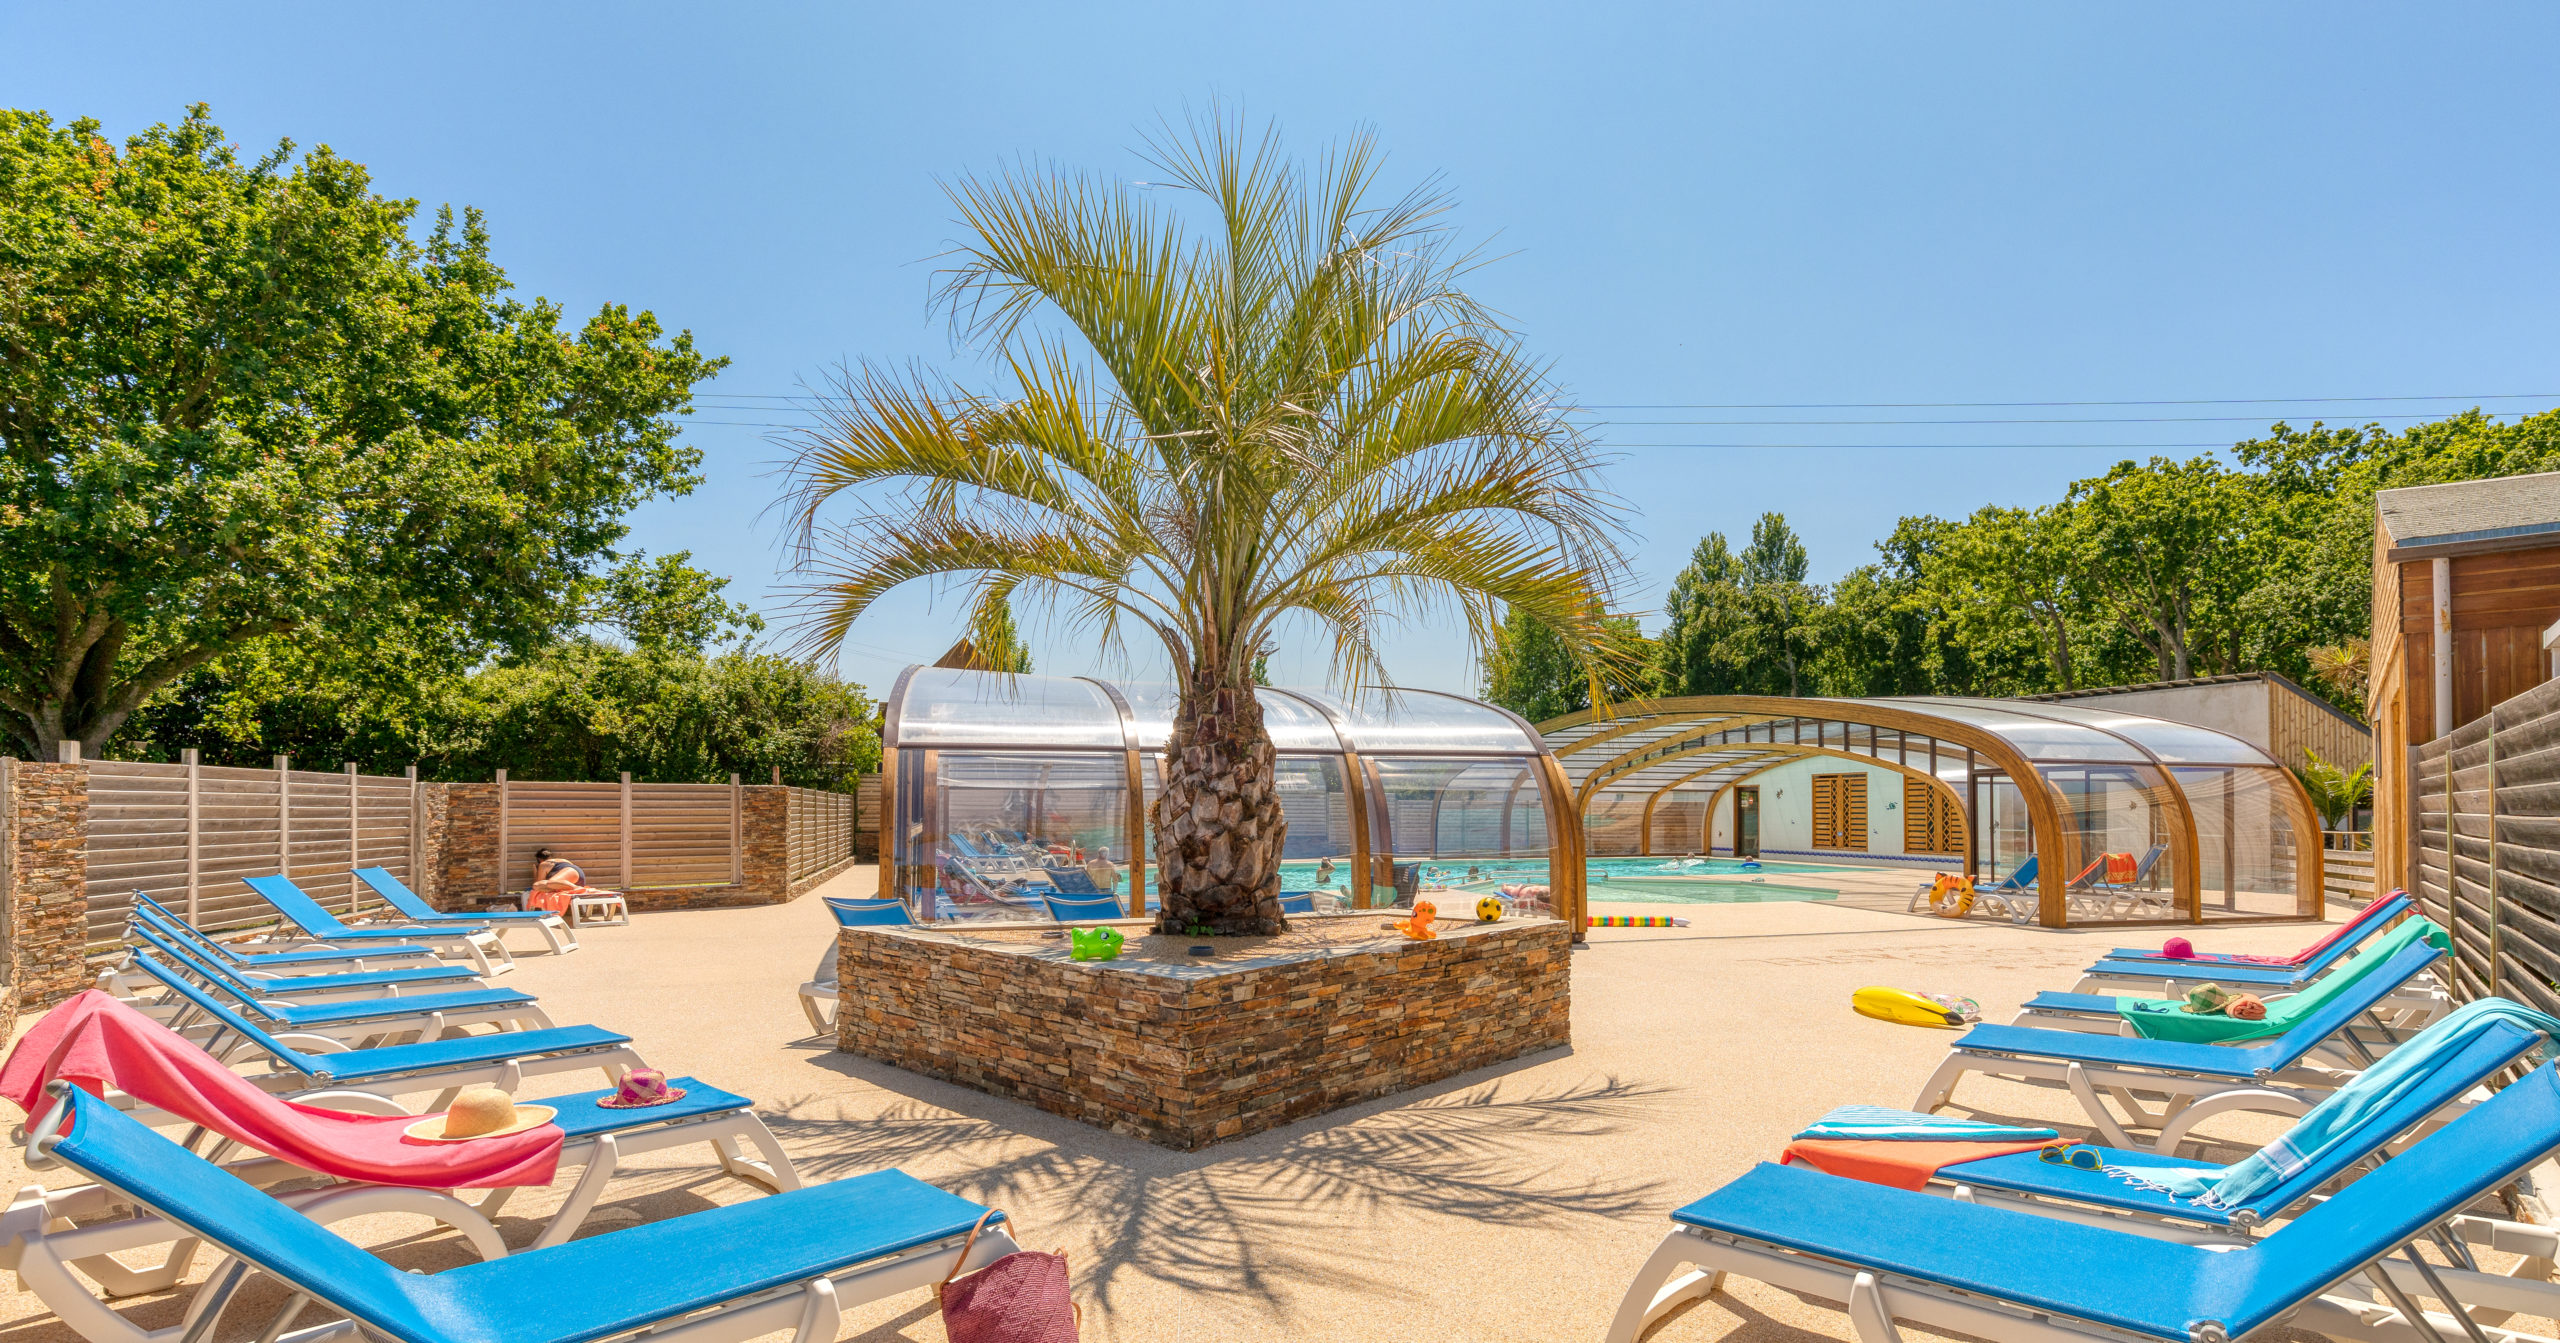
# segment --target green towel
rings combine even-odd
[[[2267,1004],[2267,1015],[2259,1021],[2240,1020],[2221,1014],[2187,1013],[2183,1000],[2119,1000],[2119,1012],[2143,1038],[2205,1043],[2244,1043],[2278,1036],[2374,971],[2404,949],[2422,939],[2441,951],[2449,949],[2449,939],[2440,927],[2423,918],[2411,918],[2362,949],[2328,975],[2293,995]]]

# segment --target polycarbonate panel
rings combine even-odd
[[[1304,691],[1274,691],[1266,689],[1257,694],[1263,713],[1265,729],[1277,751],[1309,751],[1338,752],[1344,744],[1329,720],[1314,707],[1297,696],[1306,695]]]
[[[1400,757],[1375,760],[1386,821],[1387,843],[1381,847],[1401,862],[1437,858],[1493,858],[1545,856],[1547,849],[1547,829],[1535,762],[1530,759],[1420,759]]]
[[[1097,685],[1073,678],[1012,675],[920,666],[909,679],[890,747],[977,745],[1047,747],[1124,747],[1119,711]]]
[[[1299,690],[1292,691],[1337,712],[1346,723],[1353,748],[1363,752],[1536,752],[1542,748],[1537,737],[1501,711],[1478,702],[1436,692],[1406,689],[1376,692],[1356,707],[1322,692]]]
[[[2123,712],[2096,709],[2065,703],[2036,702],[2030,712],[2064,718],[2130,739],[2159,756],[2164,764],[2195,764],[2249,766],[2272,766],[2275,762],[2253,744],[2208,728]]]
[[[1883,699],[1869,702],[1905,708],[1990,732],[2031,761],[2062,763],[2146,763],[2140,752],[2122,740],[2085,724],[2029,717],[1992,701],[1924,697]]]
[[[1085,886],[1125,896],[1134,837],[1129,833],[1126,756],[1124,752],[938,752],[927,788],[900,798],[903,825],[896,860],[909,871],[918,916],[930,920],[1045,919],[1044,892],[1086,893]]]

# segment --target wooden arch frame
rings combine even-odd
[[[2038,866],[2038,922],[2049,927],[2067,926],[2066,871],[2078,869],[2077,836],[2063,827],[2061,797],[2030,760],[1997,734],[1914,707],[1872,701],[1811,699],[1769,696],[1685,696],[1632,702],[1566,715],[1539,725],[1542,734],[1621,717],[1636,720],[1609,731],[1608,736],[1620,736],[1666,717],[1695,717],[1701,720],[1754,719],[1764,721],[1803,718],[1849,723],[1924,736],[1965,747],[2012,779],[2025,802],[2037,851],[2063,860]],[[1642,749],[1624,752],[1593,770],[1574,795],[1577,816],[1604,775],[1642,753]],[[1812,754],[1837,754],[1866,763],[1889,764],[1877,758],[1774,742]],[[2192,858],[2179,865],[2182,875],[2193,868]],[[1593,739],[1567,745],[1568,755]],[[2177,786],[2174,776],[2163,776],[2173,793]],[[1720,743],[1711,749],[1728,749],[1737,743]],[[1700,728],[1722,731],[1702,720]]]
[[[1729,789],[1797,759],[1830,757],[1887,770],[1931,785],[1961,808],[1964,800],[1953,788],[1927,771],[1889,760],[1842,749],[1775,742],[1741,762],[1725,762],[1687,775],[1660,786],[1648,797],[1644,811],[1645,826],[1639,851],[1650,855],[1650,820],[1660,799],[1692,779],[1727,768],[1736,763],[1748,763],[1747,770],[1718,786],[1708,799],[1701,853],[1711,850],[1711,829],[1714,810]],[[1713,750],[1726,749],[1726,744],[1702,746],[1647,762],[1645,768]]]

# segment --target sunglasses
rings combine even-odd
[[[2040,1161],[2068,1166],[2075,1169],[2094,1172],[2103,1170],[2103,1157],[2097,1149],[2084,1145],[2074,1145],[2060,1147],[2048,1147],[2041,1150],[2039,1156]]]

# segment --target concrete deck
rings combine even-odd
[[[2076,969],[2110,946],[2158,940],[2159,929],[2063,932],[1918,918],[1845,901],[1687,906],[1595,904],[1595,912],[1682,914],[1690,928],[1599,930],[1574,958],[1573,1045],[1199,1152],[1180,1154],[852,1056],[809,1034],[793,992],[834,939],[826,911],[809,898],[773,908],[641,914],[630,927],[592,929],[571,957],[524,956],[509,983],[538,993],[561,1023],[593,1021],[633,1034],[652,1063],[753,1096],[812,1181],[891,1166],[1009,1211],[1026,1246],[1067,1251],[1089,1340],[1537,1340],[1598,1338],[1630,1277],[1666,1228],[1666,1213],[1777,1153],[1792,1130],[1838,1103],[1907,1104],[1941,1055],[1949,1034],[1857,1018],[1847,1004],[1853,989],[1874,982],[1974,996],[1995,1021],[2038,988],[2068,987]],[[1849,1338],[1841,1312],[1755,1283],[1739,1283],[1657,1329],[1659,1343]],[[614,1187],[587,1236],[748,1196],[695,1152],[668,1153]],[[457,1238],[374,1218],[341,1228],[410,1269],[449,1266],[466,1254]],[[844,1336],[876,1343],[944,1337],[929,1293],[849,1311]],[[1987,1114],[2068,1122],[2078,1113],[2062,1094],[1976,1080],[1956,1097]],[[75,1337],[21,1291],[0,1292],[0,1343],[54,1343]],[[2211,930],[2209,949],[2290,951],[2320,934],[2292,924]],[[528,1190],[508,1207],[501,1229],[520,1246],[560,1195]],[[263,1283],[231,1310],[224,1338],[250,1338],[281,1298]],[[181,1301],[171,1294],[129,1308],[146,1328],[174,1324]],[[27,1174],[12,1148],[0,1160],[14,1184],[67,1182],[65,1173]],[[874,872],[860,867],[830,882],[829,893],[870,895]],[[585,1074],[532,1091],[591,1087]]]

